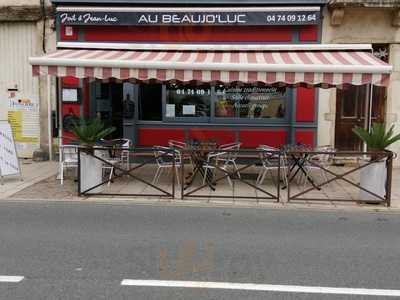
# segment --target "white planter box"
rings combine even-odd
[[[81,151],[80,154],[80,188],[81,192],[82,192],[101,183],[102,181],[102,170],[103,162],[96,158]],[[103,191],[103,185],[98,187],[87,192],[88,194],[93,193],[99,193]]]
[[[360,185],[364,188],[384,198],[386,194],[386,180],[387,176],[386,161],[379,161],[381,162],[376,162],[369,165],[360,170]],[[372,200],[376,202],[382,201],[382,200],[367,192],[360,189],[359,200]]]

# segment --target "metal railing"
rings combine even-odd
[[[246,179],[243,172],[254,167],[258,168],[262,167],[262,162],[260,159],[260,153],[265,152],[264,150],[252,149],[228,150],[218,148],[205,150],[199,149],[192,149],[180,149],[182,157],[189,157],[190,159],[180,171],[181,184],[181,199],[193,198],[238,199],[254,199],[258,202],[268,200],[280,201],[281,181],[278,179],[270,192],[266,189],[252,180]],[[281,169],[280,165],[282,152],[278,151],[268,151],[275,163],[275,167],[277,174],[277,179],[281,176]],[[245,195],[234,192],[236,183],[241,183],[246,187],[253,188],[257,195],[253,196],[249,194]],[[228,193],[218,194],[217,191],[221,183],[225,179],[227,180],[232,189],[233,193]],[[234,164],[225,164],[232,156],[235,156]],[[194,183],[196,175],[200,178],[201,183],[197,184]]]
[[[302,164],[295,163],[291,165],[292,171],[296,168],[296,172],[301,172],[310,184],[308,187],[301,191],[293,193],[291,188],[293,185],[293,178],[288,179],[289,183],[287,187],[287,201],[330,201],[347,202],[351,201],[360,203],[367,202],[382,203],[389,207],[391,203],[392,175],[393,163],[393,152],[388,151],[372,152],[338,151],[331,152],[321,151],[288,151],[287,154],[295,162],[303,159],[304,163]],[[335,198],[331,197],[325,198],[321,198],[309,196],[311,192],[321,191],[323,188],[334,182],[340,182],[345,183],[359,191],[363,191],[365,195],[373,196],[375,200],[355,198]],[[384,196],[361,185],[361,176],[359,172],[362,172],[372,165],[384,162],[386,169],[386,178],[384,186]],[[332,164],[326,164],[312,158],[319,155],[326,155],[331,156],[331,159],[343,157],[355,160],[354,166],[340,167],[331,168]],[[313,179],[313,175],[308,172],[306,168],[311,168],[326,173],[325,177],[322,182],[316,183]],[[339,173],[339,168],[346,168],[343,173]],[[360,176],[358,182],[353,176]]]
[[[175,172],[173,171],[169,176],[170,184],[169,189],[164,188],[160,185],[151,181],[144,179],[142,171],[147,165],[157,165],[157,158],[154,154],[157,148],[120,148],[98,147],[90,148],[80,147],[78,150],[78,195],[95,196],[135,196],[156,197],[175,198]],[[98,188],[107,185],[127,175],[131,179],[141,183],[159,192],[159,194],[152,192],[148,193],[144,192],[138,193],[106,192],[98,191]],[[102,173],[105,168],[114,173],[106,178],[102,177],[100,182],[93,184],[88,187],[82,187],[84,179],[83,177],[82,162],[83,156],[92,158],[96,162],[101,163]],[[168,159],[171,163],[171,168],[175,171],[175,158],[176,152],[172,149],[163,149],[163,153],[158,157]],[[128,155],[129,163],[124,166],[123,162],[119,163],[116,159],[123,150]],[[105,157],[97,153],[104,152],[109,153],[109,157]]]
[[[391,200],[393,159],[394,153],[389,151],[376,152],[310,151],[276,151],[257,149],[223,150],[219,149],[183,149],[163,148],[159,157],[167,162],[170,172],[162,177],[162,185],[156,180],[158,171],[154,171],[154,167],[159,168],[156,152],[158,148],[115,148],[103,147],[87,148],[79,147],[78,152],[78,195],[128,196],[176,198],[185,199],[197,198],[234,199],[254,199],[258,202],[263,201],[297,201],[336,201],[371,202],[371,199],[362,199],[358,196],[354,196],[354,190],[361,191],[366,195],[372,196],[376,202],[390,206]],[[386,175],[384,194],[379,193],[361,184],[357,176],[369,166],[384,162]],[[89,185],[83,184],[85,173],[82,160],[89,157],[93,160],[93,167],[96,162],[114,174]],[[151,191],[131,192],[124,193],[120,190],[112,191],[98,191],[98,187],[102,187],[123,178],[131,180],[130,184],[140,183]],[[264,168],[262,155],[267,152],[272,163],[271,168],[277,174],[271,174],[272,185],[265,185],[259,182],[260,172]],[[342,198],[335,198],[336,193],[331,191],[334,183],[345,184],[352,188],[352,197]],[[338,166],[332,165],[332,159],[340,157],[353,158],[356,162],[351,166]],[[113,159],[123,151],[128,154],[130,160],[129,164],[116,163]],[[313,158],[323,155],[330,155],[329,163],[324,162]],[[224,163],[234,153],[234,166]],[[110,153],[110,159],[98,154],[101,151]],[[214,159],[210,159],[212,153],[224,153]],[[304,178],[304,184],[299,184],[296,180],[299,176]],[[256,193],[239,192],[247,188]],[[316,171],[320,171],[325,176],[315,176]],[[154,180],[146,179],[145,172]],[[324,197],[314,195],[319,193],[325,193]],[[230,183],[224,185],[224,180]],[[287,193],[281,193],[285,188]]]

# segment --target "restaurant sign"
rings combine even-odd
[[[311,10],[307,11],[285,11],[287,10],[275,11],[222,12],[184,12],[180,11],[156,12],[134,12],[128,11],[124,12],[76,11],[61,11],[57,12],[57,19],[60,24],[65,25],[166,25],[172,26],[193,25],[314,25],[319,23],[320,19],[320,11]]]

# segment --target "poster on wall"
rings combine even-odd
[[[39,148],[40,127],[39,118],[39,106],[38,101],[36,101],[31,97],[27,97],[17,92],[9,93],[8,100],[8,112],[7,116],[9,124],[11,125],[18,154],[21,157],[31,157],[34,151]]]
[[[195,105],[183,105],[182,108],[182,114],[185,115],[195,115],[196,113],[196,109]]]
[[[167,104],[166,107],[166,117],[173,117],[171,118],[175,117],[175,104]]]
[[[21,175],[21,172],[17,155],[15,141],[14,143],[14,138],[11,125],[6,121],[0,121],[0,175],[2,179],[4,176]]]

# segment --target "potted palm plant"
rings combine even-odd
[[[79,122],[74,122],[73,126],[71,130],[76,137],[78,142],[83,146],[80,156],[80,187],[81,191],[85,191],[101,183],[102,181],[102,172],[103,162],[92,155],[96,155],[95,145],[102,139],[115,131],[115,127],[106,127],[102,121],[98,119],[89,119],[91,120],[80,119]],[[102,185],[88,192],[89,193],[99,193],[102,189]]]
[[[360,185],[364,188],[384,198],[386,191],[387,168],[386,163],[381,155],[377,153],[371,155],[371,160],[373,163],[361,169],[360,180]],[[374,123],[370,131],[360,127],[353,128],[353,132],[362,140],[366,143],[369,152],[378,152],[387,151],[388,146],[400,140],[400,134],[394,136],[394,126],[393,124],[387,132],[384,124],[378,123]],[[360,193],[360,199],[365,200],[377,200],[377,198],[371,194],[361,190]]]

